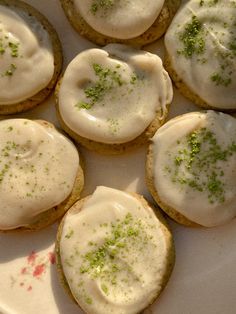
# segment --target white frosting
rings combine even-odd
[[[143,51],[136,50],[126,46],[117,44],[111,44],[102,49],[90,49],[79,54],[69,65],[65,72],[60,88],[59,95],[59,111],[65,124],[72,130],[79,135],[99,142],[108,143],[123,143],[131,140],[143,133],[159,112],[161,120],[166,113],[166,105],[171,103],[173,95],[172,85],[169,76],[163,67],[161,59],[156,55]],[[102,76],[105,77],[105,71],[110,71],[105,80],[99,77],[99,72],[97,76],[93,66],[98,64],[102,70]],[[87,96],[86,91],[90,92],[90,88],[95,95],[95,102],[93,103],[93,98]],[[80,108],[82,103],[92,104],[89,109]],[[100,90],[104,87],[104,92]]]
[[[0,230],[12,229],[32,223],[37,215],[59,204],[68,197],[72,190],[78,169],[79,161],[78,153],[74,145],[55,129],[43,126],[36,122],[24,119],[11,119],[0,122],[0,197],[1,201],[0,212]]]
[[[34,95],[47,86],[53,77],[54,69],[54,63],[53,50],[49,35],[41,23],[33,16],[29,16],[29,14],[21,9],[14,9],[14,12],[11,8],[0,5],[0,61],[1,65],[0,70],[0,88],[1,92],[0,97],[0,104],[5,105],[17,103],[26,99]],[[12,75],[6,73],[11,70]]]
[[[64,221],[60,244],[60,251],[63,270],[73,295],[81,307],[86,313],[97,314],[103,313],[130,314],[139,312],[155,299],[161,289],[161,282],[166,271],[168,251],[163,229],[150,207],[145,208],[140,201],[128,193],[105,187],[98,187],[90,198],[86,200],[80,212],[70,212]]]
[[[236,109],[236,99],[235,95],[236,85],[236,48],[235,44],[236,38],[236,26],[235,22],[236,10],[236,0],[220,0],[215,2],[210,0],[199,1],[201,0],[191,0],[178,12],[169,28],[165,38],[165,43],[171,62],[172,66],[178,75],[189,88],[203,100],[208,104],[216,108],[229,109]],[[200,31],[198,37],[193,37],[197,44],[203,44],[203,48],[198,53],[195,45],[195,53],[188,57],[184,56],[184,44],[180,37],[185,33],[187,28],[193,21],[194,15],[200,24]]]
[[[159,15],[164,5],[164,0],[134,0],[136,1],[122,0],[118,1],[112,0],[107,0],[103,1],[97,0],[74,0],[75,7],[88,24],[95,30],[100,33],[114,38],[125,39],[136,37],[144,33],[155,21]]]
[[[158,130],[153,138],[153,162],[154,182],[155,188],[162,202],[179,212],[192,221],[204,226],[213,226],[223,224],[236,216],[236,148],[235,144],[236,132],[236,119],[226,114],[207,111],[206,113],[202,112],[189,113],[171,120]],[[196,155],[188,156],[192,148],[189,143],[189,135],[203,128],[207,128],[200,140],[200,151]],[[193,161],[188,169],[189,157],[193,157]],[[200,190],[193,186],[194,182],[199,186]],[[184,157],[186,160],[179,160]],[[194,147],[198,150],[198,145]],[[204,135],[207,137],[203,140]],[[210,134],[214,134],[212,138]],[[209,144],[211,140],[213,144]]]

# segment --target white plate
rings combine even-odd
[[[236,312],[235,308],[236,302],[235,294],[236,288],[236,220],[222,227],[211,229],[188,229],[171,222],[176,246],[176,264],[169,283],[159,299],[146,313],[161,314],[232,314]],[[57,224],[47,229],[33,234],[0,235],[0,313],[5,314],[78,314],[82,313],[79,309],[70,299],[59,284],[56,272],[53,253]],[[144,170],[146,147],[129,154],[117,157],[105,157],[82,149],[86,162],[86,183],[83,195],[91,194],[97,185],[104,185],[120,189],[135,191],[142,194],[149,199],[152,199],[145,186],[144,177]],[[82,38],[74,31],[65,17],[59,4],[59,0],[27,0],[27,2],[40,10],[51,22],[57,30],[63,45],[64,57],[64,66],[66,66],[75,55],[84,49],[96,46]],[[43,118],[58,125],[55,113],[53,96],[46,103],[25,114],[18,115],[18,117]],[[171,108],[170,117],[186,112],[199,109],[175,92],[174,102]],[[150,45],[147,49],[162,56],[161,43]]]

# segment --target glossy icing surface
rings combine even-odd
[[[236,13],[236,0],[219,0],[215,1],[207,0],[191,0],[184,5],[179,11],[175,17],[165,37],[165,43],[170,60],[173,68],[186,85],[197,95],[208,104],[216,108],[229,109],[236,109],[236,100],[235,96],[236,84],[236,23],[235,19]]]
[[[195,112],[186,114],[171,120],[158,130],[152,140],[153,150],[153,167],[155,188],[162,202],[170,206],[190,220],[204,226],[214,226],[222,224],[230,220],[235,217],[236,213],[235,203],[236,199],[236,122],[235,118],[225,114],[212,111],[205,112]]]
[[[54,61],[52,45],[48,33],[36,18],[21,9],[14,9],[14,12],[11,8],[1,5],[0,6],[0,60],[1,64],[0,73],[0,88],[1,92],[0,97],[0,105],[14,104],[27,99],[34,95],[48,85],[53,76],[54,70]]]
[[[68,197],[72,190],[77,173],[79,164],[79,158],[78,153],[74,145],[54,128],[43,126],[36,122],[24,119],[12,119],[0,121],[0,197],[1,201],[0,214],[0,230],[12,229],[32,223],[37,215],[59,204]]]
[[[92,313],[107,313],[126,314],[137,313],[147,306],[157,296],[161,289],[163,277],[166,271],[168,253],[165,236],[160,224],[150,207],[144,207],[142,202],[135,197],[125,192],[100,186],[95,191],[90,198],[85,201],[80,212],[69,212],[64,222],[60,243],[60,252],[64,272],[73,295],[85,312]]]
[[[137,0],[133,1],[121,0],[117,1],[111,0],[99,1],[101,0],[74,0],[75,7],[80,13],[87,23],[94,29],[100,33],[114,38],[125,39],[133,38],[142,34],[152,25],[159,15],[164,4],[164,0]]]
[[[132,140],[144,132],[149,125],[155,118],[158,113],[160,117],[160,122],[165,117],[167,110],[166,105],[171,103],[173,95],[172,85],[169,76],[163,67],[161,59],[156,55],[143,51],[136,50],[124,45],[114,44],[110,44],[103,49],[93,49],[87,50],[79,54],[69,65],[66,70],[61,83],[58,97],[59,101],[59,112],[65,124],[78,135],[103,143],[123,143]]]

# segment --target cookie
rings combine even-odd
[[[169,105],[173,97],[172,85],[168,73],[164,70],[161,59],[156,55],[119,44],[111,44],[102,49],[90,49],[81,53],[70,63],[57,87],[56,93],[58,117],[64,130],[74,139],[87,148],[105,154],[119,154],[144,144],[166,120]]]
[[[45,121],[33,121],[25,119],[8,119],[0,122],[0,197],[1,201],[0,216],[0,231],[34,231],[45,227],[59,219],[79,197],[84,183],[83,171],[80,165],[80,158],[77,150],[70,140],[65,137],[56,130],[53,125]]]
[[[160,213],[155,214],[151,206],[139,195],[100,186],[96,188],[95,192],[86,198],[74,204],[62,220],[58,232],[56,246],[56,258],[58,271],[63,285],[84,312],[100,314],[105,313],[139,313],[156,299],[164,288],[170,276],[174,263],[174,249],[172,237],[168,227]]]
[[[149,149],[146,163],[147,185],[151,194],[160,207],[172,218],[179,223],[189,226],[200,226],[211,227],[223,224],[233,219],[236,215],[235,200],[236,202],[236,145],[235,141],[236,131],[236,119],[229,115],[212,111],[198,112],[188,113],[173,119],[168,122],[158,130],[152,139]]]
[[[72,25],[80,34],[82,36],[99,45],[103,46],[115,42],[129,44],[137,46],[143,46],[155,41],[163,35],[168,27],[180,4],[181,0],[155,0],[149,1],[145,0],[125,1],[104,0],[106,1],[96,0],[81,1],[77,0],[61,0],[61,4],[67,17]]]
[[[196,104],[204,108],[231,112],[236,110],[236,47],[235,43],[236,37],[236,26],[235,22],[236,8],[236,2],[225,0],[213,1],[205,0],[201,1],[197,0],[190,0],[179,10],[172,22],[165,36],[166,55],[165,60],[165,65],[168,71],[180,92]]]
[[[54,87],[61,71],[62,63],[62,54],[60,41],[55,30],[45,17],[39,12],[28,4],[18,0],[0,0],[0,59],[1,63],[0,76],[0,114],[11,114],[29,110],[46,99]]]

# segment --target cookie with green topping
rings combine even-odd
[[[56,244],[56,258],[57,268],[62,284],[71,297],[75,300],[84,312],[100,314],[113,312],[119,314],[139,313],[149,305],[154,302],[166,285],[174,265],[174,247],[171,233],[161,214],[149,204],[142,196],[105,187],[98,186],[93,194],[75,203],[64,217],[59,227]]]
[[[79,197],[84,185],[84,177],[81,163],[81,159],[76,148],[70,140],[57,131],[52,124],[41,120],[34,121],[25,119],[9,119],[0,122],[0,194],[1,201],[0,216],[0,231],[4,232],[21,231],[35,231],[43,228],[53,223],[61,217]]]
[[[158,39],[164,34],[177,10],[180,4],[180,0],[154,0],[150,1],[144,0],[129,1],[123,0],[119,1],[109,0],[89,0],[84,1],[74,0],[60,0],[65,13],[74,28],[84,37],[102,46],[114,42],[129,44],[137,46],[144,46]]]
[[[62,54],[61,45],[57,33],[53,27],[45,17],[33,7],[19,0],[0,0],[0,60],[1,64],[0,75],[0,114],[11,114],[29,110],[40,103],[47,98],[54,87],[61,71],[62,63]]]
[[[57,87],[56,92],[57,110],[59,119],[64,130],[73,138],[87,148],[105,154],[119,154],[137,147],[145,143],[165,121],[168,113],[169,105],[172,101],[173,93],[171,80],[163,67],[161,59],[156,55],[119,44],[111,44],[101,49],[90,49],[81,53],[72,60],[65,72],[63,77]]]
[[[235,203],[236,199],[236,119],[229,115],[212,111],[195,112],[182,115],[171,120],[161,127],[152,138],[148,153],[146,167],[147,186],[158,205],[173,219],[182,224],[189,226],[202,226],[211,227],[223,224],[233,219],[236,215]]]
[[[198,105],[204,108],[231,112],[236,110],[236,100],[235,96],[236,84],[236,24],[235,20],[236,10],[236,1],[220,0],[215,1],[209,0],[192,0],[183,5],[173,20],[165,36],[166,55],[165,60],[165,65],[177,87],[183,95],[190,99]]]

